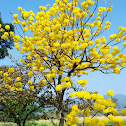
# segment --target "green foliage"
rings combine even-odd
[[[37,115],[35,114],[40,113],[44,113],[45,109],[41,107],[41,108],[38,109],[32,113],[28,116],[27,120],[38,120],[39,119]],[[26,111],[24,111],[21,117],[23,118],[26,117],[27,114],[34,109],[35,109],[39,106],[32,104],[34,105],[30,105],[26,107]]]
[[[7,55],[8,57],[8,47],[9,49],[13,49],[12,46],[14,46],[14,42],[12,38],[10,36],[9,39],[6,41],[2,39],[1,38],[2,34],[3,36],[3,32],[0,31],[0,59],[4,59]],[[14,33],[14,26],[10,23],[3,23],[1,19],[0,20],[0,24],[2,24],[2,30],[3,28],[6,33],[7,30],[5,28],[6,25],[9,25],[10,26],[10,30],[7,32],[13,31]]]
[[[36,105],[28,105],[23,113],[20,115],[20,119],[23,120],[24,120],[28,113],[29,113],[33,110],[36,109],[37,110],[32,113],[28,116],[27,120],[38,120],[39,119],[37,115],[35,114],[38,113],[44,113],[45,109],[44,108],[40,108],[38,109],[37,108],[38,106]],[[10,112],[9,108],[7,107],[0,106],[0,114],[1,116],[0,121],[5,121],[9,122],[7,121],[14,122],[15,118],[13,117],[11,118],[8,114],[10,114],[9,112]],[[19,111],[20,113],[21,106],[16,106],[15,113],[14,111],[15,116]],[[6,103],[6,105],[10,104],[12,105],[16,102],[8,99]],[[14,108],[13,106],[12,108]],[[7,114],[5,113],[9,113]]]
[[[16,122],[17,123],[16,119],[17,120],[23,122],[25,119],[30,120],[37,120],[39,119],[37,115],[35,114],[38,113],[42,113],[46,110],[45,109],[41,107],[37,107],[39,106],[34,104],[29,104],[29,101],[32,102],[30,98],[28,99],[29,98],[25,99],[27,98],[24,99],[22,98],[23,101],[20,102],[20,100],[18,101],[15,99],[22,99],[17,97],[19,96],[17,95],[21,96],[19,94],[15,94],[15,92],[10,92],[10,91],[6,89],[6,90],[2,88],[1,90],[0,99],[0,121],[12,122]],[[22,95],[23,97],[23,94]]]

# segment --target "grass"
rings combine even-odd
[[[37,123],[37,121],[29,121],[31,122],[26,122],[25,126],[54,126],[50,123]],[[0,122],[0,126],[17,126],[17,124],[15,123],[9,122],[5,122],[7,123]]]

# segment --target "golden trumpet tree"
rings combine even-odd
[[[105,19],[112,8],[111,2],[108,7],[98,7],[99,0],[86,0],[80,3],[79,0],[57,0],[48,10],[46,6],[40,6],[39,9],[40,11],[36,14],[32,11],[27,11],[21,7],[18,7],[22,20],[19,20],[19,14],[13,14],[13,23],[17,29],[19,35],[16,35],[12,32],[5,32],[1,37],[2,39],[7,40],[9,36],[13,37],[15,42],[15,48],[22,54],[26,55],[28,59],[21,59],[23,66],[27,67],[27,75],[29,78],[28,82],[25,83],[28,87],[30,91],[34,91],[36,86],[45,86],[49,90],[53,90],[52,100],[51,102],[58,110],[61,114],[61,118],[59,122],[60,126],[64,126],[64,109],[63,98],[66,91],[73,88],[76,92],[71,93],[69,97],[76,97],[87,100],[88,102],[87,104],[81,112],[84,116],[88,116],[91,108],[88,106],[91,106],[98,112],[104,113],[111,112],[114,114],[107,117],[118,125],[123,125],[124,121],[118,118],[116,118],[112,115],[118,115],[118,111],[114,108],[115,106],[111,99],[104,100],[102,95],[96,93],[90,93],[81,89],[78,91],[76,87],[77,84],[81,86],[82,88],[87,84],[87,80],[78,80],[75,85],[73,81],[73,77],[78,76],[78,77],[88,75],[87,69],[93,71],[91,72],[100,71],[103,73],[115,73],[119,74],[121,69],[125,68],[126,62],[126,56],[120,52],[126,47],[126,28],[121,26],[116,33],[109,35],[109,39],[107,40],[103,33],[107,31],[110,27],[111,23],[110,21],[105,21]],[[78,122],[78,118],[76,116],[79,111],[78,105],[74,105],[71,112],[67,116],[66,120],[68,125],[74,125]],[[98,120],[92,118],[95,116],[91,117],[86,117],[83,123],[90,125],[106,125],[108,120]],[[7,83],[4,87],[11,89],[18,90],[23,92],[24,90],[21,83]],[[10,74],[14,72],[13,68],[9,68],[8,72],[2,74],[6,79]],[[110,90],[107,93],[108,96],[113,96],[114,92]],[[24,34],[19,33],[17,26],[18,24]],[[117,45],[123,42],[121,50]],[[32,37],[25,35],[30,32]],[[37,84],[32,80],[36,79]],[[17,80],[20,82],[20,78]]]

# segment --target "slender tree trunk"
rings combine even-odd
[[[16,125],[21,126],[21,124],[19,123]]]
[[[16,122],[18,126],[21,126],[21,121],[18,119],[16,119],[15,122]]]
[[[63,105],[63,97],[66,89],[63,89],[61,94],[60,97],[59,101],[59,105],[61,112],[61,117],[59,122],[59,126],[64,126],[64,118]]]
[[[25,126],[26,119],[25,121],[24,119],[23,124],[22,126]]]
[[[64,126],[64,114],[65,113],[61,112],[61,120],[60,118],[59,126]]]
[[[112,126],[114,126],[114,121],[112,121]]]

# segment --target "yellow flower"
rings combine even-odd
[[[97,20],[99,21],[100,19],[99,15],[96,19]]]
[[[14,90],[16,89],[13,85],[13,87],[10,88]]]
[[[14,68],[9,68],[8,71],[9,73],[13,73],[14,72]]]
[[[81,43],[80,50],[83,50],[88,47],[88,44],[87,43],[83,43],[82,45]]]
[[[4,71],[0,71],[0,74],[4,73],[2,72]]]
[[[84,25],[84,21],[80,21],[79,24],[80,25]]]
[[[116,116],[118,115],[118,113],[117,109],[112,108],[112,114]]]
[[[14,19],[18,19],[18,14],[15,14],[13,15]]]
[[[104,22],[107,24],[105,25],[110,25],[112,23],[109,21]]]
[[[114,91],[112,90],[110,90],[107,92],[107,96],[114,96]]]
[[[48,6],[50,6],[50,4],[45,5]]]
[[[99,122],[98,121],[97,126],[105,126],[103,122]]]
[[[28,71],[28,76],[32,77],[33,76],[33,72],[32,71]]]
[[[84,114],[84,110],[81,110],[81,114]]]
[[[10,31],[10,37],[14,37],[14,32]]]
[[[89,15],[90,17],[94,16],[94,13],[92,11]]]
[[[42,72],[44,69],[44,67],[40,67],[39,70],[39,72]]]
[[[78,107],[79,106],[76,105],[72,106],[72,111],[78,112]]]
[[[28,28],[26,27],[22,29],[25,31],[28,31]]]
[[[18,91],[23,91],[23,88],[19,88]]]
[[[115,117],[111,114],[107,116],[109,117],[108,118],[112,121],[114,121]]]
[[[6,31],[2,28],[0,30],[2,32]]]
[[[61,85],[59,83],[55,88],[56,91],[60,91],[61,89]]]
[[[120,42],[120,38],[116,38],[115,40],[116,42]]]
[[[46,7],[42,7],[42,10],[45,11],[46,11]]]
[[[96,44],[96,48],[99,48],[101,46],[98,44]]]
[[[4,32],[5,37],[6,36],[9,36],[8,32]]]
[[[7,77],[8,75],[7,71],[6,73],[3,74],[3,76]]]
[[[22,22],[22,26],[24,27],[28,24],[26,22]]]
[[[70,82],[66,82],[65,86],[66,84],[66,87],[71,87],[71,83]]]
[[[97,39],[96,38],[95,43],[97,43],[97,44],[101,42],[101,39]]]
[[[94,91],[94,94],[98,94],[98,91]]]
[[[18,9],[20,12],[22,9],[22,7],[19,6]]]
[[[34,88],[34,86],[30,86],[29,89],[31,92]]]
[[[21,77],[17,77],[16,79],[17,81],[21,81]]]
[[[85,123],[86,125],[90,125],[91,121],[91,117],[86,117],[85,119]]]
[[[70,97],[76,97],[76,93],[72,93],[71,92]]]
[[[40,11],[42,8],[42,6],[39,6]]]
[[[77,84],[82,84],[80,85],[85,84],[87,83],[87,80],[79,80],[78,79]]]
[[[126,47],[126,42],[125,43],[124,41],[123,46]]]
[[[111,7],[109,7],[108,9],[107,7],[107,12],[111,11]]]
[[[5,29],[10,30],[10,26],[8,24],[7,26],[6,24]]]
[[[120,111],[120,112],[122,115],[126,115],[126,108],[123,108],[125,109]]]
[[[5,88],[11,88],[11,87],[8,83],[7,85],[6,83]]]
[[[21,86],[22,86],[22,83],[20,82],[16,82],[15,85],[16,87]]]
[[[119,74],[120,74],[120,68],[117,68],[113,69],[113,72]],[[122,59],[121,58],[121,60],[122,60]]]
[[[33,71],[37,70],[37,67],[33,67],[32,69]]]
[[[28,84],[32,84],[32,80],[30,80],[29,79]]]

